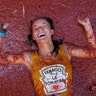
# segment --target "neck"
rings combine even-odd
[[[38,51],[39,55],[43,57],[44,58],[48,58],[53,56],[52,51],[54,50],[54,46],[52,42],[49,43],[41,44],[38,45],[39,49]]]

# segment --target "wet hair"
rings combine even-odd
[[[35,40],[33,40],[33,36],[31,35],[33,35],[32,24],[33,24],[35,20],[42,19],[46,20],[49,24],[51,29],[55,29],[54,28],[53,20],[51,18],[47,17],[37,17],[36,19],[30,20],[30,33],[27,37],[27,41],[25,43],[30,46],[34,45],[34,44],[38,46]],[[63,39],[58,39],[60,40],[52,40],[54,47],[54,51],[53,49],[52,53],[56,52],[56,54],[58,54],[59,44],[60,46],[63,42]]]

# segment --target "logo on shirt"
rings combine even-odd
[[[41,69],[40,72],[40,73],[42,76],[40,79],[40,80],[42,83],[44,87],[45,94],[48,95],[59,93],[67,91],[67,86],[68,80],[67,82],[68,73],[65,72],[65,66],[59,64],[55,64],[55,65],[48,66]]]

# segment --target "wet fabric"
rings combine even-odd
[[[59,46],[59,51],[58,55],[54,57],[55,58],[48,60],[50,59],[46,60],[40,57],[39,56],[37,52],[38,51],[34,51],[32,55],[32,78],[34,85],[35,91],[37,95],[38,96],[52,96],[53,94],[57,94],[57,93],[61,95],[59,96],[73,96],[69,94],[72,94],[72,67],[69,60],[68,59],[65,53],[63,48],[61,47],[63,46]]]

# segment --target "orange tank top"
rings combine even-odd
[[[37,95],[35,96],[51,96],[58,93],[61,96],[73,96],[69,94],[72,94],[72,67],[69,60],[68,59],[65,53],[63,48],[61,47],[63,46],[59,46],[59,50],[58,55],[53,58],[54,59],[48,60],[43,59],[38,55],[37,51],[33,52],[32,57],[32,78],[34,86],[35,91]]]

